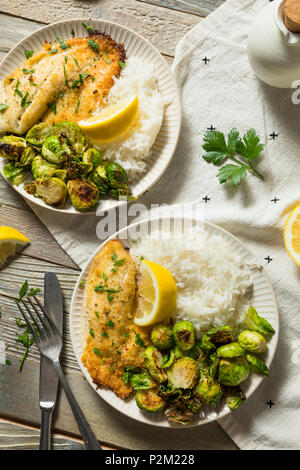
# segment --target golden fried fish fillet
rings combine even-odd
[[[119,241],[114,240],[107,243],[94,259],[86,282],[85,293],[86,306],[89,317],[89,324],[90,332],[87,338],[86,345],[82,358],[83,362],[94,382],[98,385],[111,388],[117,395],[124,399],[130,395],[132,387],[124,383],[122,378],[125,366],[143,366],[144,360],[142,356],[144,350],[143,341],[146,346],[150,344],[150,337],[148,331],[133,324],[133,311],[136,293],[136,284],[137,270],[135,262]]]
[[[58,42],[54,44],[46,43],[40,51],[24,62],[22,66],[16,70],[0,84],[0,102],[7,104],[8,108],[3,111],[0,116],[0,133],[11,132],[22,134],[35,124],[39,119],[53,124],[62,121],[69,120],[75,122],[87,118],[103,104],[103,99],[108,93],[114,82],[114,78],[120,75],[122,63],[126,60],[126,54],[122,44],[118,44],[108,35],[96,31],[88,37],[72,39]]]

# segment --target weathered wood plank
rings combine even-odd
[[[40,430],[36,428],[23,425],[24,424],[17,423],[2,419],[0,419],[0,450],[38,450],[39,448]],[[54,434],[52,437],[52,450],[84,450],[83,442],[77,439],[73,439],[60,434]]]
[[[80,405],[92,427],[98,439],[109,446],[133,449],[236,449],[234,443],[230,440],[216,423],[203,426],[184,432],[179,429],[170,429],[156,428],[154,433],[150,426],[139,423],[123,415],[102,400],[82,377],[75,373],[67,373],[67,379]],[[15,358],[11,357],[12,366],[0,365],[0,414],[7,418],[12,418],[16,417],[23,422],[38,426],[40,422],[40,413],[38,400],[39,365],[29,360],[21,373],[15,372],[17,365]],[[61,434],[65,432],[78,436],[78,429],[64,393],[60,393],[54,421],[54,429]]]
[[[179,11],[186,13],[197,15],[201,17],[205,17],[206,16],[220,6],[226,0],[138,0],[138,1],[171,9]]]
[[[176,44],[184,35],[188,30],[199,22],[199,17],[169,9],[166,15],[166,9],[153,5],[142,3],[136,0],[96,0],[92,2],[79,2],[75,0],[55,0],[48,2],[43,9],[40,0],[9,0],[0,0],[0,11],[9,14],[39,22],[45,23],[49,23],[70,18],[83,17],[89,17],[102,18],[122,24],[129,27],[150,40],[162,53],[173,56]],[[27,27],[35,27],[35,24]]]
[[[57,243],[55,240],[42,223],[28,208],[28,207],[20,209],[2,203],[0,210],[0,225],[8,225],[20,230],[31,240],[31,244],[25,248],[24,252],[26,255],[45,260],[50,262],[67,266],[74,269],[79,269],[78,267]]]

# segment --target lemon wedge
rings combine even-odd
[[[139,106],[139,101],[137,96],[136,96],[127,103],[122,102],[104,107],[98,114],[86,120],[79,121],[78,124],[85,135],[93,141],[99,143],[110,143],[116,139],[130,128],[137,117]]]
[[[141,264],[142,273],[137,295],[137,305],[134,318],[134,323],[140,326],[146,326],[163,321],[173,316],[176,308],[177,291],[177,287],[174,279],[170,272],[162,266],[153,262],[143,260]]]
[[[8,257],[13,256],[18,252],[26,245],[31,241],[20,232],[13,228],[6,226],[0,226],[0,268],[2,267],[8,258]]]
[[[296,264],[300,267],[300,205],[298,205],[291,213],[288,218],[285,225],[284,234],[284,241],[285,247],[287,252]]]

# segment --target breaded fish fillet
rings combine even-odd
[[[143,341],[146,346],[150,344],[150,338],[147,331],[133,324],[133,313],[136,291],[136,283],[137,271],[135,262],[119,241],[114,240],[107,243],[94,259],[86,282],[85,293],[86,306],[89,317],[90,332],[87,338],[86,346],[82,357],[82,361],[93,380],[98,385],[111,388],[117,395],[124,399],[130,395],[132,387],[124,383],[122,378],[125,366],[143,366],[144,361],[142,354],[144,350]]]
[[[35,124],[37,120],[47,121],[52,124],[66,120],[77,122],[88,117],[103,104],[103,99],[108,93],[114,82],[113,78],[120,75],[121,67],[126,58],[126,54],[122,45],[117,43],[109,36],[99,32],[95,32],[87,38],[75,38],[53,44],[46,43],[40,51],[24,62],[22,66],[16,70],[0,84],[0,102],[9,106],[0,114],[0,133],[11,132],[22,134]]]

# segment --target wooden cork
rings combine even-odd
[[[300,32],[300,0],[286,0],[283,7],[283,16],[284,22],[286,26],[291,32],[298,33]]]

